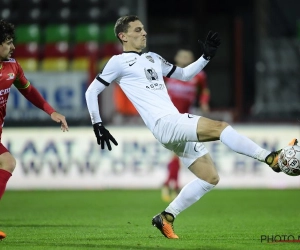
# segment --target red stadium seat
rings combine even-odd
[[[38,43],[34,42],[30,42],[30,43],[16,45],[16,49],[13,54],[13,57],[18,58],[25,58],[27,57],[36,58],[36,60],[39,56],[39,47]]]
[[[39,65],[38,61],[40,57],[40,49],[41,31],[39,26],[35,24],[29,24],[27,25],[24,24],[17,26],[15,31],[16,33],[16,39],[15,44],[16,48],[12,56],[19,62],[22,67],[24,71],[34,71],[38,70]]]
[[[75,44],[73,48],[73,57],[71,63],[71,70],[77,71],[76,70],[84,71],[88,70],[90,66],[90,62],[94,59],[97,60],[99,52],[99,46],[97,42],[90,41],[92,42],[87,42],[83,43]]]
[[[16,45],[16,49],[13,55],[14,58],[19,62],[22,67],[24,71],[34,71],[38,70],[38,64],[39,66],[38,59],[39,61],[40,52],[38,43],[34,42],[30,42],[26,44],[20,44]]]
[[[120,42],[115,42],[113,43],[107,43],[103,44],[103,45],[100,52],[100,57],[106,57],[121,54],[122,52],[122,46]]]
[[[97,42],[91,41],[92,42],[87,42],[83,43],[75,44],[73,48],[73,57],[77,58],[78,57],[87,57],[91,55],[98,55],[99,51],[99,45]]]
[[[44,50],[43,53],[43,57],[65,57],[69,58],[70,56],[70,52],[69,45],[68,43],[63,41],[63,42],[52,43],[50,44],[45,44]]]
[[[101,35],[101,29],[98,24],[92,23],[86,24],[78,24],[74,29],[74,40],[75,44],[73,47],[72,55],[71,70],[82,70],[86,71],[91,67],[91,63],[95,62],[99,55],[99,43]]]
[[[69,64],[70,53],[69,44],[66,42],[56,42],[58,43],[46,44],[45,44],[43,53],[43,57],[42,61],[41,68],[44,71],[64,71],[68,70]]]
[[[67,24],[48,24],[45,28],[45,42],[43,51],[42,56],[42,60],[41,69],[44,71],[65,71],[69,69],[69,62],[71,54],[70,45],[69,46],[70,38],[70,26]]]

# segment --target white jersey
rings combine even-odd
[[[114,56],[108,61],[103,70],[90,85],[86,93],[87,104],[91,118],[93,124],[101,121],[98,105],[97,97],[99,93],[103,91],[105,87],[110,85],[110,83],[114,82],[118,83],[126,95],[133,104],[141,116],[148,128],[152,131],[156,123],[160,118],[170,114],[178,114],[179,112],[172,102],[168,94],[166,86],[162,77],[173,77],[180,80],[188,80],[192,78],[203,69],[208,62],[202,57],[190,65],[184,68],[177,67],[169,63],[156,53],[150,52],[146,53],[130,52],[123,52],[122,54]]]

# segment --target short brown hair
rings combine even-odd
[[[125,32],[125,34],[128,30],[130,21],[131,22],[135,22],[133,21],[139,20],[138,16],[134,15],[126,15],[128,16],[123,16],[119,18],[116,22],[115,26],[114,27],[114,31],[115,35],[122,44],[123,44],[122,40],[118,37],[118,34],[121,32]]]
[[[14,25],[10,23],[5,21],[6,20],[0,20],[0,44],[1,44],[6,41],[10,39],[14,39],[15,36]]]

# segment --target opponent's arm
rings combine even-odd
[[[37,107],[44,111],[48,114],[50,115],[54,112],[55,112],[54,108],[52,108],[48,102],[43,98],[36,88],[31,85],[30,85],[27,87],[22,89],[18,89],[21,94],[29,101]]]
[[[206,73],[203,71],[198,74],[195,77],[197,89],[197,97],[200,109],[201,109],[201,111],[205,113],[209,111],[210,107],[209,106],[210,94],[210,90],[208,89],[207,78]]]

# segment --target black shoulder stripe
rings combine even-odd
[[[170,77],[174,72],[176,70],[176,66],[174,64],[172,70],[168,73],[166,77],[170,78]]]
[[[101,78],[100,78],[99,74],[96,78],[99,82],[103,83],[105,86],[109,86],[111,84],[107,82]]]

